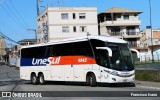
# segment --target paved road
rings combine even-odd
[[[19,70],[17,70],[13,67],[4,66],[0,66],[0,91],[34,91],[38,92],[43,91],[58,91],[60,92],[56,92],[53,96],[60,96],[60,94],[64,95],[66,96],[68,93],[78,93],[74,91],[120,91],[118,92],[113,92],[114,93],[119,94],[124,93],[121,91],[127,91],[125,92],[132,91],[142,91],[146,92],[147,90],[150,94],[150,91],[156,91],[157,93],[160,92],[160,87],[148,86],[143,86],[144,83],[140,81],[136,81],[136,87],[133,87],[133,84],[124,84],[126,85],[119,84],[118,86],[114,87],[112,87],[108,84],[102,84],[99,86],[95,87],[91,87],[87,86],[83,83],[72,83],[66,82],[68,83],[62,82],[48,82],[48,84],[46,85],[33,85],[28,81],[20,80],[19,77]],[[42,100],[46,99],[47,100],[54,100],[52,99],[61,100],[63,99],[68,100],[105,100],[109,98],[109,99],[118,100],[129,100],[127,99],[133,100],[137,99],[146,100],[159,100],[160,98],[158,97],[124,97],[126,98],[122,97],[57,97],[52,98],[47,97],[43,98],[31,98],[34,100],[38,100],[36,99]],[[10,98],[0,98],[0,100],[2,99],[3,100],[30,100],[30,98],[17,98],[14,97]],[[90,95],[94,96],[93,95],[93,94],[98,95],[95,93],[99,93],[106,94],[103,92],[90,92]],[[112,96],[112,92],[109,92],[108,93]],[[65,91],[72,91],[70,92],[63,92]],[[48,92],[43,92],[46,93],[45,95],[47,95]],[[83,96],[83,93],[83,92],[79,92],[82,93]],[[88,93],[89,92],[85,92],[84,93]],[[157,83],[153,84],[156,85],[156,84]],[[138,93],[140,92],[135,92]],[[151,84],[150,82],[149,84]],[[76,95],[78,94],[74,94]]]

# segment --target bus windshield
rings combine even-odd
[[[98,61],[100,65],[105,67],[119,71],[129,71],[134,70],[134,67],[131,53],[129,49],[127,44],[111,43],[106,43],[107,47],[109,47],[112,51],[112,57],[109,57],[108,54],[107,50],[99,50],[99,59]],[[102,57],[100,56],[103,55]],[[105,61],[103,60],[106,59]],[[101,63],[102,62],[104,63]]]

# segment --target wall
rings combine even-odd
[[[66,38],[82,36],[86,36],[88,31],[91,35],[98,35],[98,31],[97,16],[97,9],[95,8],[67,8],[61,9],[55,8],[53,9],[49,9],[49,15],[48,13],[49,19],[49,39],[57,39]],[[61,13],[68,13],[69,15],[69,19],[61,19]],[[63,33],[62,31],[62,27],[64,26],[68,26],[69,28],[69,33]],[[84,19],[79,19],[79,13],[86,13],[86,18]],[[79,27],[82,26],[86,26],[87,31],[85,32],[80,32],[80,31]],[[76,18],[74,20],[72,14],[74,13],[76,14]],[[73,32],[73,26],[76,26],[76,32]]]
[[[153,38],[159,38],[160,40],[160,30],[158,31],[154,30],[153,33]]]
[[[40,42],[44,42],[44,35],[43,30],[46,28],[41,25],[45,22],[47,22],[48,28],[48,35],[49,41],[51,40],[67,38],[73,37],[86,36],[88,32],[89,33],[92,35],[98,35],[98,31],[97,14],[97,8],[93,7],[50,7],[46,9],[41,15],[37,17],[37,21],[38,27],[39,27],[37,37],[42,41]],[[68,13],[69,15],[69,19],[61,19],[61,13]],[[62,27],[65,26],[69,27],[69,32],[67,33],[62,32]],[[85,32],[80,32],[79,26],[86,26],[87,31]],[[79,13],[84,13],[86,14],[86,18],[84,19],[79,19]],[[76,32],[73,32],[73,26],[76,26]],[[73,19],[73,13],[77,14],[75,19]],[[46,16],[43,20],[42,16],[46,15],[47,12],[47,18]],[[38,21],[40,18],[41,20],[38,23]]]
[[[0,55],[3,55],[5,52],[5,43],[2,39],[2,41],[0,41]]]

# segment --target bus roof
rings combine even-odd
[[[96,39],[108,42],[119,43],[127,43],[127,42],[121,39],[109,36],[90,36],[87,38],[92,39]]]
[[[72,38],[67,39],[55,40],[50,42],[33,45],[25,46],[21,47],[23,48],[36,47],[41,46],[45,46],[55,44],[67,43],[71,42],[86,41],[89,39],[95,39],[108,42],[117,43],[127,43],[127,42],[121,39],[116,38],[109,36],[88,36],[88,37],[87,39],[87,35],[86,37]]]

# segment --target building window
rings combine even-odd
[[[43,32],[45,34],[47,34],[47,29],[44,29]]]
[[[124,20],[129,20],[129,15],[123,15]]]
[[[117,14],[117,18],[121,18],[121,14]]]
[[[68,14],[69,13],[62,13],[61,15],[61,19],[69,19]]]
[[[85,19],[86,18],[86,14],[84,13],[79,13],[79,19]]]
[[[136,17],[139,15],[135,14],[133,15]]]
[[[73,32],[76,32],[76,26],[73,27]]]
[[[48,40],[48,36],[46,35],[44,35],[44,41],[47,42]]]
[[[76,15],[77,14],[73,13],[73,19],[76,19]]]
[[[42,42],[40,41],[42,40],[38,39],[38,43]]]
[[[87,32],[86,27],[87,26],[80,26],[80,32]]]
[[[42,23],[43,28],[45,28],[46,24],[45,26],[45,23]]]
[[[62,32],[68,33],[69,31],[69,27],[62,27]]]

